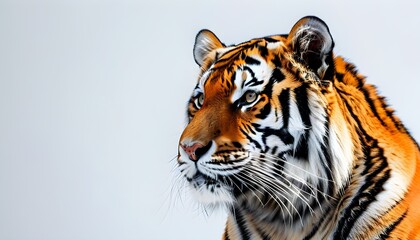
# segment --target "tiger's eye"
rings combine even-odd
[[[251,103],[255,101],[257,98],[257,93],[253,91],[249,91],[245,93],[245,100],[247,103]]]
[[[201,107],[203,105],[204,99],[204,94],[200,94],[198,97],[197,102],[198,107]]]

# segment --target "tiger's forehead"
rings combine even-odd
[[[236,63],[228,68],[222,69],[213,69],[211,68],[203,74],[200,80],[200,84],[207,95],[211,92],[223,92],[225,96],[241,94],[247,89],[254,89],[265,84],[269,79],[272,73],[274,66],[258,55],[251,55],[246,57],[246,59],[240,63]]]
[[[284,44],[283,39],[270,39],[270,41],[263,39],[257,39],[231,47],[226,48],[216,53],[216,61],[210,65],[207,70],[203,72],[200,78],[199,83],[202,87],[208,93],[217,91],[223,93],[228,96],[232,95],[232,101],[234,101],[242,95],[247,90],[252,89],[258,90],[258,87],[266,84],[269,80],[274,68],[279,67],[275,64],[280,64],[281,53],[284,52]]]
[[[284,49],[283,48],[285,45],[282,37],[276,39],[268,38],[254,39],[244,43],[239,44],[235,46],[225,48],[217,50],[215,63],[211,66],[214,69],[222,68],[227,65],[234,65],[239,66],[248,63],[246,60],[248,56],[261,56],[261,58],[265,58],[266,61],[269,61],[273,54],[277,54]]]

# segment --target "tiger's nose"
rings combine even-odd
[[[199,143],[194,143],[193,145],[189,146],[182,144],[181,143],[181,148],[185,151],[191,160],[195,161],[197,160],[197,156],[196,151],[201,148],[203,147],[203,145]]]
[[[187,154],[191,160],[196,161],[209,150],[211,146],[211,142],[205,146],[203,144],[199,143],[195,143],[191,145],[181,144],[180,145],[180,146]]]

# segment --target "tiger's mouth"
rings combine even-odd
[[[203,174],[204,173],[198,172],[191,178],[188,178],[187,176],[187,181],[198,186],[209,185],[214,185],[219,183],[219,181],[215,179]]]
[[[190,161],[181,165],[185,166],[184,176],[194,196],[199,202],[212,205],[221,203],[224,204],[228,203],[229,204],[234,202],[236,192],[242,192],[244,187],[241,171],[243,171],[250,162],[250,152],[240,149],[236,149],[234,150],[228,150],[218,151],[198,159],[198,161]]]

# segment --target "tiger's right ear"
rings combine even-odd
[[[299,20],[294,26],[290,32],[288,38],[288,43],[297,58],[304,62],[309,68],[319,75],[320,79],[332,79],[334,72],[334,66],[333,53],[334,41],[325,22],[317,17],[313,16],[308,16]]]
[[[193,51],[195,62],[201,67],[207,57],[215,58],[215,52],[214,50],[222,48],[226,47],[225,46],[217,37],[214,33],[209,30],[205,29],[203,29],[198,33],[196,37]]]

